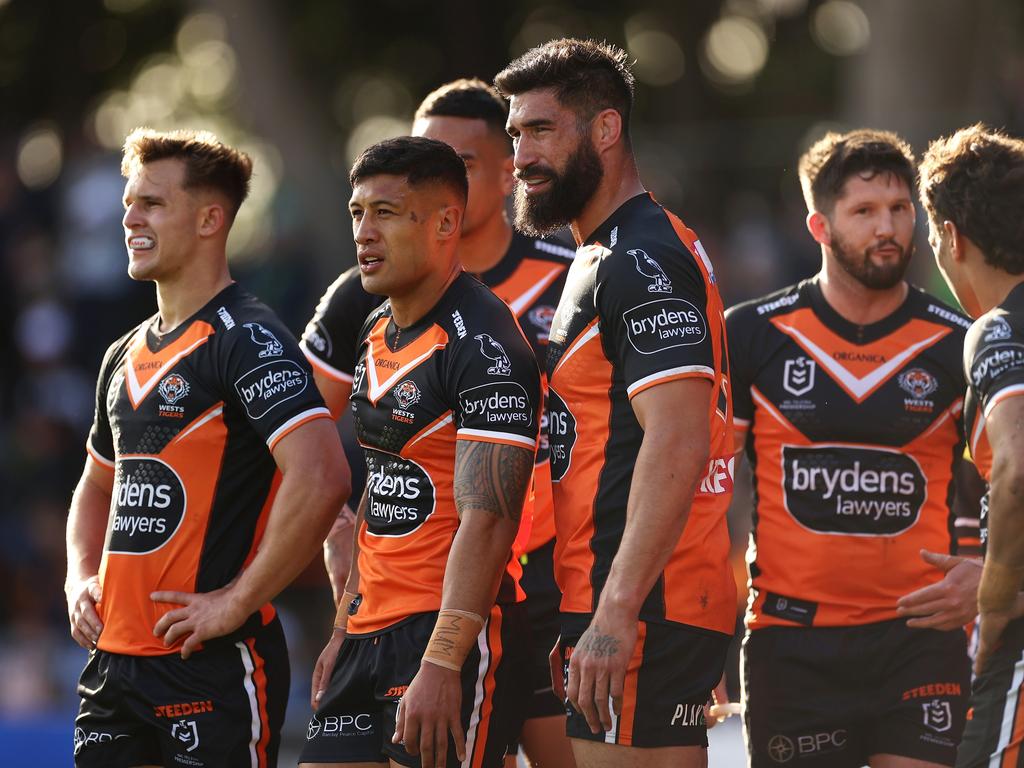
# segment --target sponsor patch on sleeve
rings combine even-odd
[[[256,420],[260,419],[277,406],[301,394],[308,386],[309,376],[303,367],[290,360],[280,359],[258,366],[241,376],[234,384],[237,393],[250,418]]]
[[[470,388],[459,393],[459,405],[462,416],[462,425],[474,427],[499,426],[510,426],[529,427],[533,422],[533,412],[527,392],[519,383],[509,381],[490,383]]]
[[[975,355],[971,368],[971,378],[973,386],[983,391],[1002,375],[1011,372],[1024,370],[1024,344],[1008,342],[1009,343],[997,343],[986,347]]]
[[[644,303],[623,313],[623,318],[630,343],[640,354],[653,354],[677,347],[700,344],[707,336],[707,322],[704,316],[693,303],[680,298],[664,298]]]

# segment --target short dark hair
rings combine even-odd
[[[494,87],[477,78],[463,78],[444,84],[427,95],[420,104],[415,114],[415,120],[430,117],[454,117],[483,120],[490,129],[508,141],[508,137],[505,128],[508,112],[506,102]]]
[[[464,205],[468,196],[468,182],[465,164],[461,157],[446,143],[431,138],[404,136],[386,140],[373,145],[363,151],[355,161],[349,175],[350,184],[354,187],[360,180],[379,175],[392,175],[405,177],[411,187],[433,184],[442,185],[456,193]]]
[[[914,154],[909,144],[893,132],[870,129],[859,129],[842,134],[830,132],[813,144],[800,158],[798,169],[801,186],[808,209],[830,214],[847,180],[854,175],[870,178],[880,174],[893,174],[905,182],[910,190],[914,189],[916,175]]]
[[[619,112],[623,121],[623,135],[628,137],[635,82],[629,67],[629,56],[624,50],[608,42],[564,38],[546,43],[531,49],[508,65],[495,77],[495,85],[506,98],[537,89],[554,88],[559,103],[576,111],[578,121],[582,125],[588,122],[601,110],[611,108]]]
[[[247,154],[223,143],[213,134],[207,131],[183,130],[160,132],[141,126],[131,132],[124,142],[121,172],[126,179],[140,166],[164,159],[181,159],[185,165],[184,188],[189,189],[204,188],[213,189],[225,195],[232,205],[231,218],[235,215],[248,194],[253,162]]]
[[[1024,142],[979,123],[932,142],[925,153],[920,168],[920,195],[922,204],[934,224],[949,220],[980,249],[989,265],[1015,275],[1024,274]]]

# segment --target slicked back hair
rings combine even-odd
[[[126,179],[140,166],[164,159],[179,159],[185,163],[184,185],[186,189],[211,189],[223,194],[232,205],[229,214],[232,219],[248,195],[250,178],[252,174],[252,160],[247,154],[225,144],[208,131],[182,130],[160,132],[140,126],[131,132],[124,142],[121,172]]]
[[[363,151],[355,161],[349,175],[350,184],[355,187],[360,180],[380,175],[403,176],[412,188],[429,185],[439,185],[450,189],[464,206],[468,196],[468,183],[465,164],[461,157],[447,143],[423,137],[404,136],[383,141],[373,145]]]
[[[581,129],[591,121],[596,114],[605,109],[615,109],[622,117],[624,138],[628,141],[635,81],[629,66],[628,53],[613,44],[591,40],[566,38],[551,41],[528,51],[512,62],[495,77],[495,86],[507,98],[537,89],[554,89],[559,103],[575,112]]]
[[[922,204],[933,224],[938,226],[944,221],[952,221],[959,231],[980,249],[989,265],[1017,276],[1024,272],[1024,142],[979,123],[932,142],[925,153],[920,168],[920,195]]]
[[[464,78],[444,84],[427,95],[420,104],[415,115],[416,120],[431,117],[453,117],[482,120],[495,135],[500,137],[511,147],[505,128],[508,112],[507,103],[494,87],[477,78]]]
[[[871,178],[880,174],[893,174],[907,184],[908,190],[914,190],[916,174],[914,154],[908,143],[893,132],[870,129],[860,129],[841,134],[830,132],[813,144],[800,158],[798,168],[801,185],[808,209],[830,215],[848,179],[855,175],[864,178]]]

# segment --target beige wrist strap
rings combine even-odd
[[[1024,568],[1018,567],[1010,567],[987,559],[984,563],[978,591],[978,609],[983,612],[1003,612],[1012,610],[1016,603],[1017,596],[1024,581]]]
[[[337,611],[334,623],[334,630],[346,630],[351,605],[357,599],[358,595],[349,591],[345,591],[338,605]]]
[[[485,623],[483,618],[476,613],[453,609],[442,609],[439,614],[432,634],[422,660],[455,671],[461,671],[464,662],[475,643],[478,635]]]

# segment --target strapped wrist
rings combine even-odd
[[[483,618],[475,613],[454,609],[442,609],[439,614],[422,660],[453,671],[460,671],[481,630],[485,623]]]
[[[358,594],[350,592],[346,590],[339,602],[334,622],[334,629],[344,631],[347,629],[347,624],[352,604],[358,598]]]

